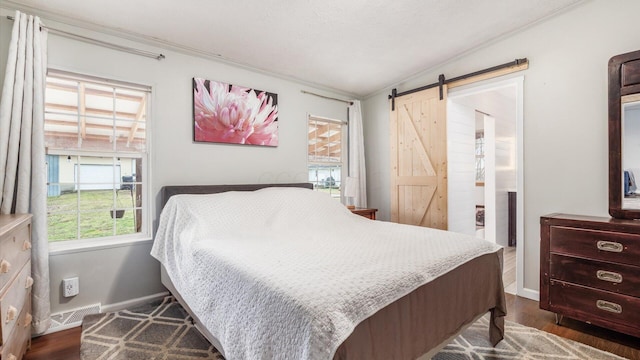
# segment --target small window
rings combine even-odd
[[[48,237],[50,242],[120,237],[150,237],[150,228],[148,218],[148,198],[146,194],[148,187],[148,142],[147,137],[149,96],[150,88],[146,87],[63,72],[50,69],[46,81],[45,104],[45,141],[47,157],[48,198],[47,202],[48,222]]]
[[[340,201],[343,178],[343,174],[346,178],[346,173],[343,173],[343,168],[346,169],[346,139],[347,131],[345,122],[338,120],[324,118],[313,116],[309,116],[308,121],[308,164],[309,182],[314,183],[314,190],[326,192],[334,198]]]

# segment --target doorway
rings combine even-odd
[[[504,273],[505,291],[518,295],[522,294],[523,256],[523,162],[523,85],[524,77],[520,76],[505,80],[489,80],[450,90],[447,105],[447,133],[449,230],[477,236],[504,246]]]
[[[475,140],[474,147],[475,161],[474,165],[475,171],[475,206],[476,212],[475,216],[476,228],[475,235],[480,238],[503,245],[501,240],[496,237],[501,234],[497,225],[496,218],[497,207],[496,194],[496,133],[495,128],[497,120],[493,117],[476,109],[475,112]],[[453,119],[453,121],[469,121],[465,118]]]

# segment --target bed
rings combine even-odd
[[[487,336],[494,345],[503,338],[506,308],[502,279],[502,247],[457,233],[370,220],[352,213],[343,206],[319,192],[311,191],[311,183],[289,184],[218,185],[204,186],[167,186],[162,191],[163,209],[151,254],[161,262],[163,283],[193,317],[197,328],[228,359],[405,359],[428,358],[482,315],[489,313],[490,325]]]

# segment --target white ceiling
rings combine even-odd
[[[399,82],[480,46],[484,43],[516,31],[584,0],[276,0],[108,0],[3,0],[9,5],[17,3],[54,17],[71,19],[73,24],[90,23],[193,49],[243,65],[362,97]],[[513,54],[513,59],[527,54]]]

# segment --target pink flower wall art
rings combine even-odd
[[[278,119],[277,94],[200,78],[193,78],[194,142],[207,142],[245,144],[268,146],[278,146]]]

